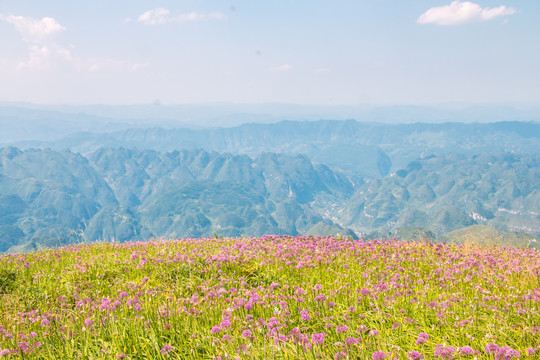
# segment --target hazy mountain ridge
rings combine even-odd
[[[490,225],[508,231],[521,231],[540,234],[540,154],[521,155],[505,153],[502,154],[486,154],[470,157],[459,154],[451,154],[439,157],[432,156],[412,162],[405,168],[384,179],[371,181],[359,187],[344,208],[342,223],[360,232],[382,231],[394,231],[402,227],[418,226],[431,230],[435,235],[439,235],[476,224]]]
[[[75,241],[105,239],[141,239],[153,236],[208,236],[215,232],[230,236],[243,235],[315,233],[344,233],[352,235],[351,228],[359,234],[374,232],[429,235],[435,237],[462,228],[479,224],[492,226],[500,230],[540,233],[538,216],[540,136],[540,123],[530,122],[407,124],[362,123],[354,120],[323,121],[286,121],[270,124],[249,124],[228,128],[201,129],[173,128],[131,128],[103,133],[83,132],[73,133],[54,142],[33,141],[25,142],[22,150],[11,146],[0,150],[0,228],[1,250],[13,244],[29,247]]]
[[[169,129],[160,128],[134,129],[99,134],[88,132],[72,134],[54,142],[27,142],[18,144],[25,148],[34,147],[43,148],[50,147],[58,150],[69,149],[73,151],[88,154],[102,147],[119,147],[151,149],[163,152],[187,149],[199,149],[237,154],[244,154],[254,157],[263,152],[269,152],[307,155],[313,162],[325,164],[331,168],[352,175],[368,178],[383,177],[391,171],[397,171],[415,159],[432,154],[441,155],[457,152],[469,155],[506,152],[523,153],[540,153],[540,123],[534,122],[466,123],[452,123],[430,124],[426,123],[394,124],[361,123],[353,120],[339,121],[284,121],[272,124],[247,124],[230,128],[202,129],[196,130],[183,128]]]
[[[115,239],[119,241],[145,239],[154,236],[208,236],[216,232],[230,236],[273,233],[309,233],[311,228],[323,224],[331,232],[353,233],[326,219],[311,204],[319,197],[344,198],[354,192],[354,181],[321,165],[313,166],[309,159],[300,155],[263,154],[254,160],[244,155],[209,153],[202,150],[162,153],[151,150],[101,149],[88,158],[69,151],[39,150],[22,151],[16,148],[5,148],[0,151],[0,192],[2,199],[0,234],[4,235],[1,250],[6,250],[9,246],[32,242],[48,245],[84,240]]]

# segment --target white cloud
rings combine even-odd
[[[40,20],[33,19],[29,17],[0,14],[0,20],[13,24],[22,37],[23,41],[27,43],[28,53],[28,58],[17,63],[16,70],[47,70],[55,67],[62,70],[88,71],[92,72],[109,70],[120,71],[136,71],[146,68],[149,64],[136,63],[120,60],[106,59],[84,59],[79,57],[66,47],[59,44],[52,40],[52,35],[67,29],[54,19],[49,17],[45,17]],[[75,47],[71,44],[70,48]]]
[[[86,70],[90,72],[95,72],[108,70],[121,71],[127,71],[134,72],[144,68],[148,67],[148,64],[142,63],[132,63],[125,61],[121,60],[107,59],[92,59],[84,64],[83,65],[83,70]]]
[[[289,71],[293,69],[293,66],[289,64],[285,64],[280,66],[270,68],[269,71],[277,73],[281,73]]]
[[[462,2],[459,0],[455,0],[449,5],[431,8],[424,13],[418,18],[417,23],[422,24],[451,25],[456,25],[473,22],[478,22],[491,20],[498,17],[516,14],[516,9],[502,5],[494,8],[483,8],[479,5],[468,1]]]
[[[0,14],[0,20],[13,24],[18,32],[20,33],[24,41],[29,42],[38,43],[43,41],[47,38],[56,33],[67,29],[58,23],[54,18],[48,17],[44,17],[39,20],[28,17],[11,15],[7,16]]]
[[[20,61],[17,65],[17,70],[31,69],[32,70],[45,69],[49,68],[52,63],[58,64],[59,63],[73,63],[76,61],[69,50],[53,43],[46,45],[32,44],[28,46],[29,54],[28,60],[24,61]]]
[[[226,16],[224,14],[219,12],[203,13],[193,12],[176,15],[171,15],[170,10],[163,8],[158,8],[149,10],[140,15],[139,16],[136,21],[149,25],[153,25],[169,23],[181,23],[197,21],[208,20],[218,20],[223,18]],[[128,17],[127,21],[132,21]]]

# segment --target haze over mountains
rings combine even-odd
[[[122,241],[146,239],[153,236],[178,237],[261,235],[266,234],[341,234],[356,237],[371,233],[409,236],[414,233],[440,238],[469,226],[488,225],[500,231],[525,232],[525,244],[540,234],[540,123],[532,121],[487,122],[489,111],[476,109],[484,118],[474,117],[472,109],[433,112],[438,115],[429,115],[427,108],[400,109],[392,107],[366,110],[364,116],[387,113],[387,119],[424,113],[436,121],[450,117],[476,119],[476,122],[404,123],[363,122],[354,120],[276,121],[254,113],[246,115],[253,123],[231,126],[243,116],[234,117],[235,106],[228,105],[235,120],[227,123],[229,127],[200,128],[204,121],[189,127],[165,116],[170,109],[155,112],[157,120],[145,117],[150,106],[117,108],[95,107],[83,113],[75,113],[76,106],[60,112],[56,107],[16,106],[0,106],[0,122],[3,130],[0,141],[0,251],[21,251],[79,241],[115,240]],[[503,120],[535,118],[534,109],[525,111],[498,111]],[[309,108],[290,106],[291,118],[310,119]],[[179,107],[202,118],[202,107]],[[263,105],[245,109],[265,110]],[[110,117],[102,117],[104,110],[110,110]],[[138,112],[139,118],[126,116]],[[210,109],[205,116],[213,118]]]

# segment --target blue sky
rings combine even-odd
[[[21,101],[56,104],[105,104],[231,102],[240,103],[286,103],[331,105],[350,104],[423,104],[447,102],[495,103],[506,102],[539,103],[540,96],[540,0],[480,0],[476,1],[428,0],[391,1],[333,0],[146,1],[140,0],[105,1],[48,1],[0,0],[0,101]]]

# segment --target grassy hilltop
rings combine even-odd
[[[21,255],[0,256],[0,356],[17,359],[396,359],[474,359],[540,358],[540,253],[533,249],[391,241],[351,241],[327,237],[292,237],[265,236],[257,238],[196,239],[79,245]]]

